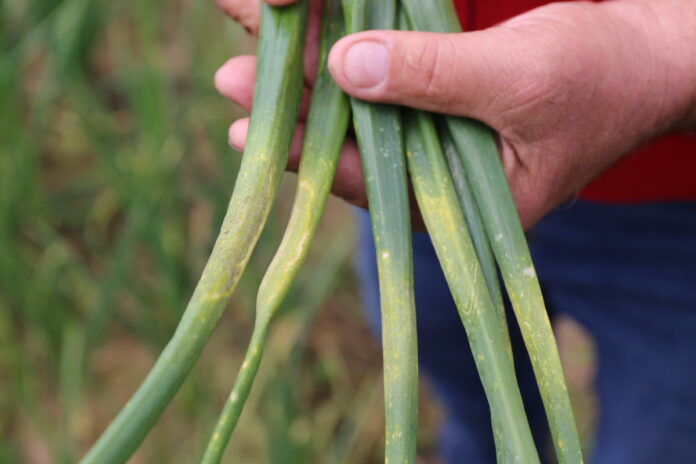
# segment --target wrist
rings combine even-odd
[[[615,0],[601,4],[604,9],[618,21],[622,22],[634,32],[634,37],[643,53],[637,57],[650,75],[650,84],[645,95],[651,108],[656,110],[655,121],[658,132],[696,128],[696,46],[696,3],[692,0]]]

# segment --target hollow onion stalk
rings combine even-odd
[[[492,132],[484,125],[476,122],[448,118],[448,123],[467,170],[477,202],[481,209],[483,220],[529,355],[549,423],[558,461],[562,464],[575,464],[583,462],[581,448],[557,347],[525,236],[506,180]]]
[[[510,346],[508,328],[495,258],[488,239],[480,212],[467,178],[459,153],[446,125],[438,123],[438,129],[443,151],[466,222],[478,260],[487,284],[490,295],[496,307],[500,322],[500,327],[507,342]]]
[[[413,278],[411,228],[407,178],[399,109],[393,106],[369,103],[353,98],[351,103],[365,181],[375,244],[381,305],[386,429],[385,462],[393,464],[410,464],[415,462],[418,418],[418,383],[417,342]],[[397,0],[344,0],[344,8],[349,34],[368,29],[395,29],[397,19]]]
[[[327,201],[349,121],[350,108],[348,98],[333,81],[326,65],[328,52],[333,44],[345,34],[345,26],[340,0],[326,0],[324,7],[317,78],[314,83],[309,113],[304,136],[297,191],[288,225],[280,246],[261,283],[257,298],[255,328],[239,373],[206,449],[202,462],[208,464],[219,463],[230,437],[238,421],[259,367],[270,324],[305,259]]]
[[[420,210],[466,331],[472,352],[490,407],[498,462],[532,464],[539,461],[517,382],[507,332],[501,329],[501,321],[482,272],[441,146],[432,116],[419,111],[405,110],[404,123],[409,171]]]
[[[492,130],[482,123],[471,120],[448,116],[446,121],[460,156],[482,216],[487,235],[499,267],[529,354],[549,423],[558,461],[562,464],[575,464],[583,462],[581,446],[554,336],[527,243],[502,165]],[[451,0],[400,0],[415,29],[446,33],[456,33],[461,31]]]
[[[141,386],[92,448],[82,460],[83,464],[100,464],[123,463],[131,456],[169,403],[194,365],[228,302],[247,263],[267,218],[285,167],[298,113],[303,79],[302,65],[307,13],[307,0],[302,0],[291,7],[277,8],[262,4],[258,59],[254,101],[245,153],[225,219],[213,250],[186,310],[173,336]],[[283,102],[283,111],[278,111],[278,102]]]

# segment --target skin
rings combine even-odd
[[[487,30],[458,34],[388,31],[370,31],[346,37],[333,46],[328,66],[335,80],[348,94],[369,101],[399,104],[436,112],[471,117],[482,121],[496,130],[505,171],[524,226],[528,227],[574,194],[633,149],[666,132],[696,129],[696,4],[691,0],[618,0],[599,3],[578,2],[558,3],[538,8]],[[222,66],[215,77],[216,88],[225,96],[249,110],[253,91],[255,60],[253,56],[234,57]],[[367,203],[357,149],[353,140],[347,140],[339,163],[333,193],[363,208]],[[254,34],[257,29],[259,0],[216,0],[220,8]],[[306,56],[305,109],[314,73],[320,1],[313,2]],[[249,120],[243,119],[233,123],[228,134],[232,147],[243,149]],[[303,111],[287,169],[297,170],[300,153]],[[266,0],[276,6],[290,4],[294,0]]]

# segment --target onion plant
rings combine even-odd
[[[325,0],[320,42],[319,68],[308,116],[295,201],[284,238],[260,286],[257,297],[255,326],[243,363],[203,456],[203,464],[218,464],[237,423],[259,367],[271,323],[305,259],[327,200],[352,111],[366,188],[376,252],[381,308],[386,428],[385,463],[415,464],[418,416],[418,367],[410,209],[408,189],[409,174],[420,210],[464,326],[490,409],[498,462],[530,464],[539,462],[516,377],[498,273],[500,271],[530,356],[550,426],[559,463],[581,464],[581,450],[555,341],[524,234],[503,170],[492,131],[480,122],[347,98],[333,81],[326,67],[330,48],[342,35],[372,29],[412,28],[444,33],[461,31],[450,0]],[[302,0],[287,7],[272,7],[262,2],[254,103],[244,157],[221,233],[177,330],[140,388],[84,459],[83,463],[123,463],[129,458],[171,400],[199,356],[237,284],[268,217],[286,163],[298,113],[303,77],[303,52],[309,0]]]
[[[472,242],[492,300],[496,307],[500,322],[499,326],[503,336],[508,340],[505,344],[509,345],[509,335],[500,283],[494,256],[487,236],[479,208],[473,195],[461,158],[447,126],[443,121],[439,121],[438,131],[443,151],[466,222]]]
[[[324,5],[323,21],[320,37],[320,57],[304,137],[302,155],[298,177],[297,190],[289,222],[280,246],[261,283],[256,302],[256,318],[254,331],[239,373],[206,449],[202,462],[208,464],[220,462],[226,446],[237,423],[259,367],[270,323],[288,292],[301,266],[305,259],[327,201],[349,121],[350,108],[348,98],[333,81],[326,65],[329,50],[334,43],[345,34],[342,6],[339,0],[327,0]]]
[[[532,464],[539,461],[516,379],[509,338],[502,324],[481,269],[453,184],[432,117],[426,113],[406,110],[405,125],[408,163],[415,194],[425,223],[466,330],[472,352],[491,410],[491,417],[499,462]]]
[[[446,121],[482,216],[487,235],[499,267],[529,354],[549,423],[554,445],[559,462],[576,464],[582,461],[581,447],[554,336],[527,243],[499,156],[493,132],[481,122],[448,116]],[[415,29],[446,33],[462,32],[450,0],[436,0],[425,2],[418,0],[402,0],[402,4]]]
[[[141,386],[81,462],[88,464],[123,463],[129,458],[147,434],[177,391],[196,361],[228,302],[250,257],[268,216],[285,167],[299,109],[303,77],[303,50],[307,17],[307,0],[301,0],[292,6],[281,8],[262,5],[257,74],[254,102],[245,154],[226,216],[214,248],[188,306],[172,338]],[[283,111],[278,111],[278,101],[284,101]]]
[[[369,103],[353,98],[351,102],[368,199],[375,245],[380,293],[382,332],[386,426],[385,462],[410,464],[415,462],[418,413],[418,377],[414,287],[413,280],[411,227],[406,166],[399,108],[387,105]],[[394,29],[397,25],[397,0],[344,0],[349,34],[368,29]]]
[[[576,464],[582,462],[582,453],[578,434],[555,339],[524,233],[501,165],[493,135],[489,128],[477,122],[448,118],[448,123],[472,184],[474,194],[481,209],[484,223],[529,355],[548,420],[558,461],[562,463]]]

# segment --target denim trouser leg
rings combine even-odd
[[[596,464],[679,464],[696,462],[696,204],[660,204],[623,207],[581,203],[571,208],[555,212],[536,227],[532,237],[534,257],[549,301],[584,325],[593,336],[598,351],[598,373],[596,383],[601,408],[592,460]]]
[[[609,206],[579,202],[571,207],[552,213],[530,232],[530,243],[549,308],[569,314],[586,327],[596,341],[599,358],[597,388],[601,408],[592,461],[598,464],[696,463],[696,291],[696,204],[664,204],[633,206]],[[414,234],[414,265],[419,331],[419,353],[421,366],[448,415],[441,434],[442,454],[449,464],[495,462],[488,409],[460,321],[427,236]],[[359,212],[360,229],[359,273],[366,307],[374,328],[379,325],[379,302],[374,255],[367,216]],[[518,367],[518,376],[538,444],[544,442],[545,422],[529,365],[515,324],[511,322],[513,346]]]

